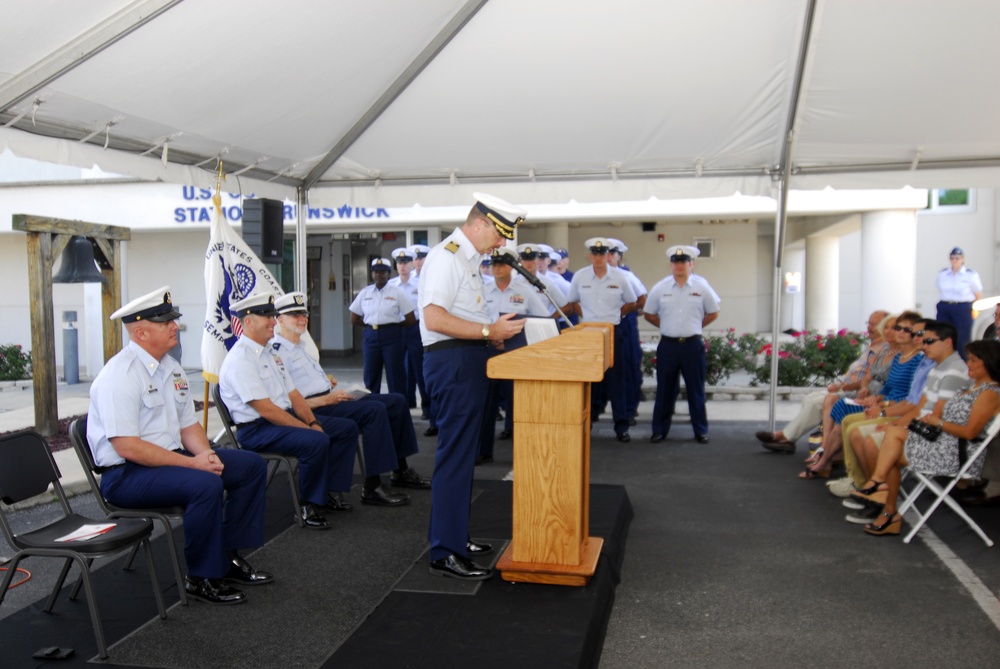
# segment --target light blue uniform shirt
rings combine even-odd
[[[415,272],[411,272],[408,281],[404,284],[399,276],[391,278],[387,284],[396,287],[403,291],[409,299],[411,304],[415,308],[414,315],[419,321],[421,314],[418,307],[419,303],[419,279]]]
[[[362,289],[349,307],[350,312],[361,316],[366,325],[381,325],[394,324],[403,321],[406,314],[413,312],[414,306],[402,289],[388,283],[380,290],[374,285],[369,285]]]
[[[425,260],[420,276],[420,286],[419,303],[423,313],[428,305],[437,305],[452,315],[467,321],[484,324],[491,323],[483,291],[484,287],[483,280],[479,270],[481,256],[459,227],[454,232],[433,248]],[[422,317],[420,324],[422,343],[426,346],[453,338],[441,333],[428,330]]]
[[[180,430],[197,423],[187,377],[179,363],[168,354],[158,361],[134,342],[129,342],[125,348],[109,360],[92,383],[90,391],[91,404],[88,416],[87,435],[97,466],[108,467],[125,462],[110,443],[110,439],[116,437],[137,437],[167,450],[181,450]]]
[[[713,296],[713,292],[708,284],[702,280],[689,277],[684,286],[679,286],[673,276],[669,276],[656,284],[650,291],[644,308],[644,312],[656,314],[660,320],[660,334],[669,337],[689,337],[702,334],[702,323],[705,315],[719,312],[719,307]]]
[[[975,293],[982,293],[983,287],[979,273],[963,265],[957,273],[952,272],[950,267],[940,270],[937,280],[937,286],[940,292],[940,300],[951,302],[971,302],[975,300]]]
[[[621,307],[628,303],[636,302],[637,297],[629,281],[621,270],[608,266],[604,278],[598,278],[592,266],[581,269],[574,274],[568,299],[569,302],[579,302],[582,312],[581,322],[605,322],[619,325],[621,318]]]
[[[296,389],[305,397],[321,394],[331,390],[331,385],[328,377],[318,361],[309,355],[302,343],[296,344],[280,335],[275,335],[270,343],[272,351],[278,354],[284,365],[285,370],[291,379]]]
[[[269,344],[261,346],[245,335],[241,335],[222,363],[219,374],[219,384],[223,401],[229,409],[235,423],[246,423],[256,420],[262,416],[248,404],[252,401],[267,399],[283,410],[291,409],[289,394],[295,387],[285,368],[280,356]]]
[[[491,320],[495,322],[501,314],[512,313],[537,317],[548,317],[549,313],[538,292],[534,287],[524,281],[518,282],[511,280],[506,289],[501,291],[495,281],[485,287],[484,292]]]

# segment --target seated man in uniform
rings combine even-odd
[[[256,453],[234,450],[213,451],[201,425],[197,421],[186,375],[178,362],[166,353],[177,345],[178,326],[174,321],[181,315],[172,305],[168,285],[129,303],[110,316],[122,320],[131,341],[103,367],[90,388],[91,401],[87,425],[87,438],[96,464],[102,469],[101,489],[105,498],[114,505],[127,508],[184,506],[185,559],[188,570],[184,586],[188,595],[213,604],[235,604],[245,601],[245,594],[231,585],[255,585],[273,582],[271,573],[254,570],[235,549],[261,547],[264,541],[263,520],[265,503],[266,465]]]
[[[272,348],[281,358],[295,386],[315,413],[353,420],[361,430],[367,475],[361,497],[363,503],[393,506],[407,503],[408,496],[394,493],[383,483],[378,473],[392,471],[390,482],[395,486],[423,489],[431,488],[430,483],[407,465],[406,458],[418,452],[418,444],[406,397],[399,393],[370,394],[355,402],[349,393],[334,390],[336,384],[324,372],[321,366],[304,348],[301,338],[309,326],[305,294],[291,291],[275,301],[280,331],[271,341]]]
[[[244,331],[226,356],[219,373],[219,384],[222,397],[239,429],[238,439],[241,446],[250,450],[282,453],[297,457],[300,493],[304,504],[300,512],[304,527],[317,530],[329,529],[329,523],[316,507],[340,511],[350,510],[351,506],[341,499],[341,493],[350,489],[359,427],[351,421],[327,416],[317,417],[294,386],[281,359],[269,346],[275,324],[274,294],[268,292],[249,296],[232,304],[231,313],[239,318]]]

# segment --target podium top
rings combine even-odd
[[[573,330],[565,330],[561,335],[493,357],[488,362],[487,375],[493,379],[540,380],[540,369],[545,369],[545,379],[551,381],[598,382],[603,379],[605,370],[614,363],[614,326],[609,323],[586,323]]]

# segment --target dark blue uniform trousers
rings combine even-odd
[[[367,396],[358,401],[365,403],[377,403],[382,405],[386,410],[394,444],[396,457],[402,459],[416,454],[419,450],[416,434],[409,408],[404,396],[398,393],[387,393]]]
[[[185,542],[184,553],[189,575],[193,578],[222,578],[230,567],[226,553],[230,550],[263,546],[266,475],[266,464],[257,454],[236,450],[216,450],[216,454],[224,466],[221,476],[200,470],[176,466],[148,467],[129,462],[103,473],[101,484],[103,495],[114,505],[129,508],[184,506],[183,522]],[[180,453],[190,455],[186,450]]]
[[[957,332],[956,350],[964,360],[965,358],[964,346],[970,340],[973,321],[972,314],[972,303],[956,303],[938,302],[936,316],[937,320],[952,324]]]
[[[633,312],[622,319],[620,326],[622,330],[623,361],[626,365],[624,370],[625,376],[626,410],[629,417],[633,416],[637,413],[641,386],[641,348],[639,342],[637,315]]]
[[[346,401],[313,409],[314,414],[350,420],[357,424],[361,432],[366,472],[369,477],[397,469],[399,459],[417,452],[417,442],[405,398],[396,392],[389,394],[371,395],[362,400]],[[409,421],[409,439],[406,434],[406,423],[403,419],[404,414]],[[400,439],[403,443],[403,450],[413,449],[404,454],[400,454]]]
[[[662,337],[657,348],[656,368],[657,378],[657,389],[652,422],[652,434],[667,434],[670,430],[676,402],[679,391],[679,374],[684,377],[692,426],[696,435],[708,435],[708,428],[704,388],[707,369],[707,363],[702,336],[687,337],[683,342],[668,340]]]
[[[592,384],[591,406],[592,420],[596,419],[597,415],[602,409],[604,401],[611,403],[615,434],[620,435],[628,431],[629,427],[626,394],[626,368],[628,364],[624,357],[624,347],[622,327],[618,324],[614,329],[614,364],[606,370],[603,380],[598,384]]]
[[[353,472],[354,458],[359,431],[357,425],[351,420],[316,414],[316,418],[323,428],[323,432],[312,429],[276,425],[262,419],[240,427],[238,433],[238,441],[242,447],[255,451],[274,452],[297,457],[300,495],[304,502],[320,505],[327,504],[327,492],[345,492],[350,489]]]
[[[420,405],[423,410],[430,410],[430,399],[425,384],[423,373],[423,349],[420,331],[419,320],[416,326],[403,327],[403,335],[405,354],[405,390],[404,394],[409,407],[416,407],[416,392],[419,388],[421,400]]]
[[[499,408],[503,405],[505,409],[504,422],[504,429],[510,431],[513,427],[512,401],[513,391],[513,381],[508,379],[488,379],[487,398],[485,402],[485,410],[481,424],[480,431],[478,455],[485,457],[493,457],[496,427],[496,417]],[[502,351],[491,350],[490,356],[499,355]]]
[[[432,506],[429,533],[431,562],[452,554],[468,557],[466,544],[469,538],[469,523],[472,485],[488,386],[486,374],[487,349],[484,345],[424,352],[424,376],[434,405],[437,409],[439,431],[432,491]]]
[[[388,327],[380,326],[378,330],[366,325],[363,337],[363,351],[364,363],[363,376],[365,387],[373,393],[381,392],[383,366],[386,373],[388,392],[405,393],[405,368],[403,330],[407,329],[396,324]]]

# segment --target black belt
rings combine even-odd
[[[105,467],[99,466],[95,466],[95,472],[102,475],[107,473],[124,467],[128,462],[124,462],[114,465]]]
[[[257,424],[265,419],[262,417],[252,421],[241,423],[235,423],[235,427],[241,428],[252,425]]]
[[[329,390],[327,390],[322,392],[310,395],[305,397],[306,400],[324,396],[328,395],[333,391]]]
[[[397,327],[401,325],[401,323],[392,323],[388,324],[374,324],[366,325],[367,328],[374,330],[378,330],[384,328]]]
[[[488,344],[486,340],[458,339],[448,339],[424,347],[424,352],[428,353],[441,350],[468,347],[484,347]]]
[[[940,303],[955,305],[970,305],[974,303],[970,301],[955,301],[941,300]]]
[[[682,343],[688,340],[697,338],[701,339],[701,335],[693,335],[685,337],[672,337],[664,335],[661,335],[661,340],[672,342]]]

